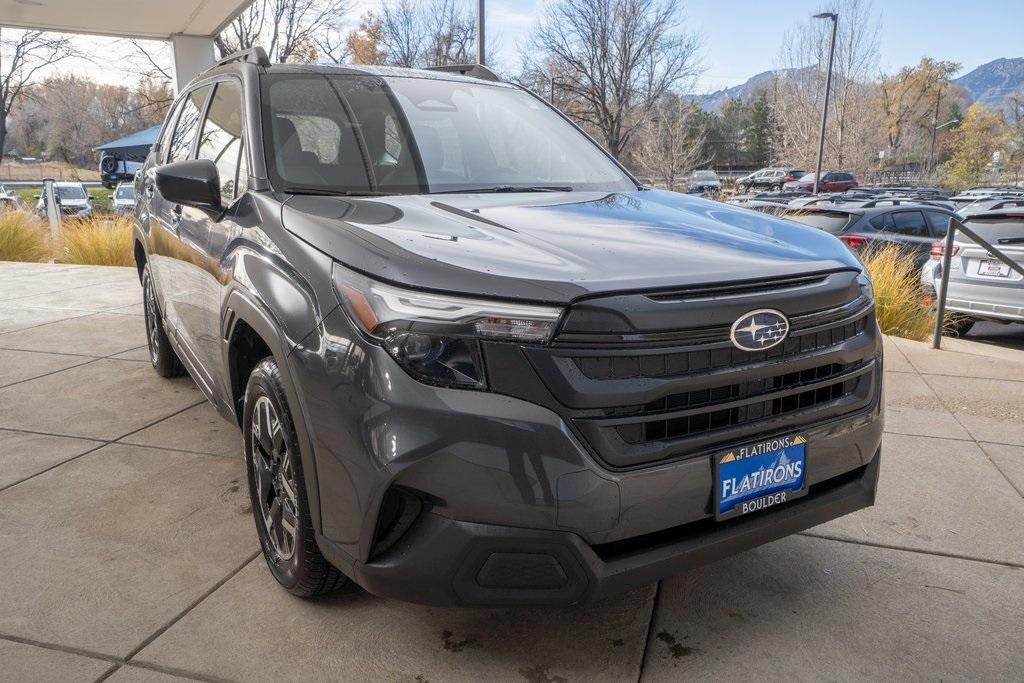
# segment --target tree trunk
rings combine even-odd
[[[5,151],[5,147],[7,131],[7,120],[8,114],[6,108],[0,103],[0,161],[2,161]]]

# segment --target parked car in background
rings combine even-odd
[[[958,231],[954,237],[946,304],[946,310],[960,315],[954,322],[956,334],[965,334],[979,319],[1007,323],[1024,323],[1024,276],[1016,272],[964,233]],[[1024,210],[1001,209],[967,216],[962,223],[1017,263],[1024,266]],[[942,260],[945,250],[945,241],[937,241],[932,245],[931,260],[925,263],[921,272],[921,280],[928,292],[930,298],[934,299],[940,287],[942,276]]]
[[[1002,209],[1017,208],[1024,209],[1024,193],[1020,196],[1014,197],[985,197],[960,206],[956,209],[956,213],[962,217],[967,217],[972,215],[997,211]]]
[[[857,258],[833,238],[805,226],[685,194],[645,188],[587,135],[531,92],[474,66],[468,75],[364,66],[271,65],[262,49],[229,56],[182,89],[139,177],[134,242],[151,364],[164,377],[188,373],[223,417],[241,428],[253,520],[269,572],[287,591],[306,597],[334,590],[349,577],[377,595],[442,605],[579,605],[756,546],[873,504],[881,456],[883,351],[869,278]]]
[[[885,244],[897,244],[907,249],[914,259],[915,267],[919,268],[929,259],[932,243],[946,234],[950,218],[957,218],[952,211],[944,208],[922,205],[890,203],[883,200],[865,202],[860,205],[815,205],[791,208],[779,215],[784,218],[824,230],[836,236],[854,251]]]
[[[101,157],[99,165],[101,180],[104,187],[111,189],[120,183],[132,181],[136,172],[143,166],[142,162],[124,158],[120,155],[104,153]]]
[[[134,183],[129,182],[121,182],[114,190],[112,196],[112,210],[117,214],[133,212],[136,204]]]
[[[20,197],[17,193],[3,185],[0,185],[0,209],[18,209],[23,207],[23,203]]]
[[[91,217],[93,212],[92,200],[83,184],[79,182],[54,182],[54,191],[61,214],[65,218],[74,218],[78,219]],[[46,217],[45,192],[41,192],[38,196],[36,211],[41,217]]]
[[[736,183],[739,192],[745,192],[761,190],[780,191],[786,183],[796,181],[805,175],[805,171],[788,167],[774,167],[761,169],[749,175],[738,179]]]
[[[718,192],[721,188],[721,181],[718,175],[714,171],[708,170],[694,170],[689,177],[687,183],[687,192],[692,193],[711,193]]]
[[[822,173],[821,180],[818,184],[818,192],[842,192],[859,186],[853,173],[837,171]],[[811,172],[804,175],[799,179],[787,182],[783,185],[783,189],[796,191],[813,192],[815,174]]]

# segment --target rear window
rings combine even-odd
[[[787,211],[783,217],[806,225],[820,229],[831,234],[837,234],[851,222],[852,214],[836,211],[826,211],[802,209]]]
[[[1024,246],[1024,213],[1006,216],[977,218],[972,216],[964,221],[965,226],[975,232],[983,239],[995,246]],[[971,241],[967,235],[957,234],[957,240]]]

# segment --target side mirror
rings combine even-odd
[[[206,159],[172,162],[156,169],[155,174],[155,184],[162,197],[168,202],[196,208],[210,213],[221,214],[221,200],[219,174],[214,163]]]

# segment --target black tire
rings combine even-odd
[[[776,184],[770,187],[771,192],[772,191],[779,192],[783,189],[782,185]]]
[[[180,360],[171,346],[164,328],[163,319],[159,309],[154,286],[148,263],[143,268],[142,282],[144,302],[144,319],[146,327],[147,339],[151,362],[158,375],[167,378],[177,377],[185,374],[185,369]]]
[[[750,190],[749,186],[743,184],[739,184],[738,183],[737,188],[740,194],[745,194]]]
[[[961,337],[967,334],[977,321],[976,319],[963,316],[954,316],[948,319],[947,325],[949,325],[951,336]]]
[[[259,362],[250,375],[245,394],[242,425],[247,475],[253,514],[265,560],[275,580],[291,594],[301,597],[310,597],[335,591],[345,583],[346,577],[326,560],[317,546],[307,498],[298,441],[278,366],[271,356]],[[289,541],[289,522],[293,530]]]

